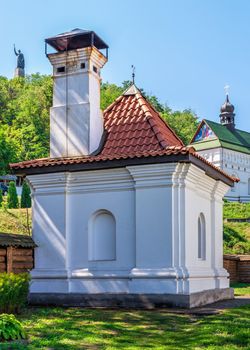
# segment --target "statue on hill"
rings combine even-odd
[[[23,53],[19,50],[17,51],[14,43],[14,52],[17,57],[17,65],[15,71],[15,77],[24,77],[25,73],[25,62]]]

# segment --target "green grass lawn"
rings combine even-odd
[[[249,333],[250,325],[250,307],[243,307],[223,311],[220,315],[200,316],[177,314],[162,310],[146,311],[131,311],[96,309],[70,308],[31,308],[17,318],[22,320],[29,337],[27,345],[18,344],[16,348],[13,343],[12,349],[62,349],[66,350],[77,349],[104,349],[108,350],[123,349],[129,350],[156,349],[161,350],[176,349],[209,349],[250,349]],[[8,349],[7,345],[1,344],[0,349]]]
[[[250,283],[233,283],[232,282],[231,287],[234,288],[234,295],[237,296],[244,296],[242,295],[249,296],[250,298]]]
[[[176,350],[180,349],[197,350],[218,350],[250,349],[250,305],[247,306],[224,310],[219,315],[206,316],[174,313],[169,310],[152,310],[148,311],[71,308],[29,308],[17,317],[23,322],[29,340],[25,344],[13,343],[11,349],[60,349],[69,350],[73,349],[114,350],[118,349],[135,350],[151,349],[164,350]],[[250,295],[250,284],[238,284],[233,285],[236,295]],[[0,350],[9,349],[7,344],[1,343]]]

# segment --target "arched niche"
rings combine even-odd
[[[116,222],[114,217],[112,213],[106,210],[99,210],[91,216],[89,221],[88,234],[88,255],[90,261],[110,261],[116,259]]]
[[[198,220],[198,259],[205,260],[206,258],[206,226],[205,217],[203,213],[200,213]]]

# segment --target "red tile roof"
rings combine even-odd
[[[51,167],[72,164],[78,164],[111,161],[126,159],[176,155],[192,155],[228,178],[232,181],[235,180],[197,154],[193,148],[185,147],[182,142],[174,132],[162,119],[159,114],[149,103],[135,86],[132,86],[104,111],[104,128],[106,136],[103,144],[99,152],[95,155],[59,158],[46,158],[33,160],[10,164],[10,166],[13,170],[35,168]]]
[[[56,158],[44,158],[27,161],[25,161],[18,163],[13,163],[9,165],[13,169],[23,169],[39,167],[45,167],[59,165],[75,164],[96,162],[117,160],[138,158],[159,156],[170,155],[188,154],[192,152],[193,148],[189,148],[184,146],[170,146],[165,149],[153,151],[135,152],[131,154],[117,154],[103,155],[101,152],[99,155],[91,156],[68,157]]]
[[[121,96],[110,106],[104,111],[104,127],[107,132],[107,138],[101,153],[102,156],[117,155],[127,155],[131,156],[139,152],[142,153],[162,150],[169,146],[183,146],[183,143],[169,126],[164,122],[160,116],[141,94],[138,90],[132,91],[135,94],[130,94],[131,89]]]
[[[169,146],[183,146],[183,143],[169,126],[164,122],[160,116],[142,95],[138,89],[132,86],[122,95],[115,100],[104,112],[104,128],[106,135],[105,141],[102,148],[97,156],[65,158],[55,159],[48,158],[21,162],[22,163],[11,164],[12,169],[19,167],[24,168],[29,165],[36,166],[41,166],[49,162],[58,164],[67,160],[70,162],[83,158],[85,162],[88,160],[93,161],[94,159],[99,160],[106,157],[110,159],[114,158],[117,159],[117,156],[130,157],[135,157],[138,153],[145,154],[166,149]]]

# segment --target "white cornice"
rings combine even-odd
[[[205,171],[202,170],[191,164],[187,178],[187,183],[190,183],[197,193],[199,193],[203,196],[205,195],[210,196],[213,190],[216,180],[205,174]]]
[[[206,175],[204,171],[192,164],[186,163],[169,163],[165,164],[158,164],[131,166],[124,168],[101,170],[73,172],[52,173],[36,175],[29,175],[27,178],[31,185],[33,193],[41,194],[58,193],[72,193],[95,192],[130,190],[146,188],[163,187],[178,187],[189,188],[199,193],[203,196],[214,196],[218,199],[221,199],[227,191],[229,187],[220,181],[215,180]]]
[[[216,181],[212,194],[213,197],[218,201],[222,201],[223,198],[230,188],[231,187],[227,185],[221,181]]]
[[[161,187],[172,186],[172,177],[176,167],[177,163],[169,163],[165,164],[157,164],[145,165],[131,166],[125,167],[129,172],[134,180],[135,184],[135,188],[138,189],[153,187]]]
[[[134,190],[134,183],[132,178],[128,171],[124,168],[118,168],[120,169],[104,170],[100,170],[81,172],[68,173],[67,180],[67,193],[97,192],[112,191],[130,190]]]
[[[65,187],[67,175],[68,174],[63,172],[61,173],[54,173],[35,175],[31,175],[27,176],[27,178],[31,186],[33,196],[35,194],[33,193],[39,194],[56,193],[64,193],[65,191]]]

